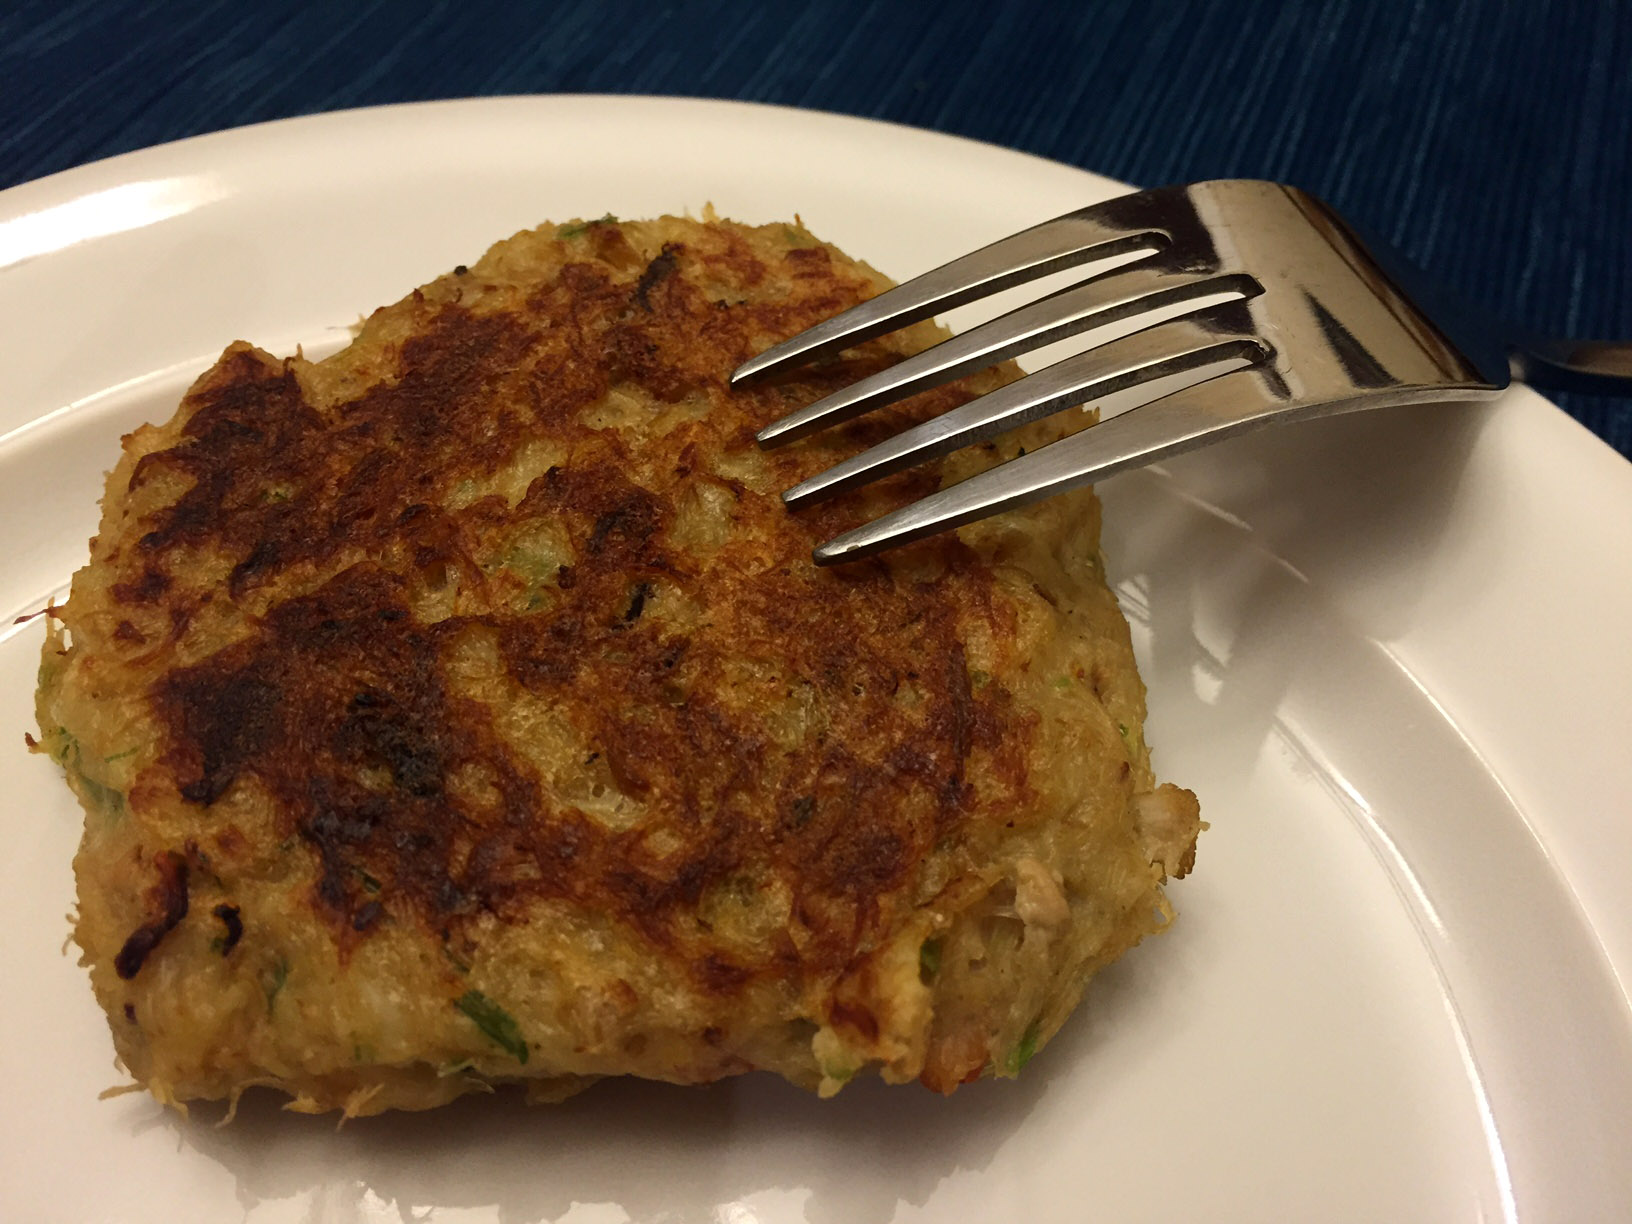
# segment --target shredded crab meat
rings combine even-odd
[[[1192,792],[1169,784],[1164,784],[1153,792],[1134,796],[1132,804],[1139,827],[1142,846],[1149,861],[1161,870],[1163,878],[1182,879],[1194,865],[1196,838],[1205,826],[1200,818],[1198,801]]]
[[[1047,866],[1035,858],[1025,857],[1016,862],[1016,885],[1015,912],[1029,926],[1055,927],[1065,923],[1070,918],[1070,910],[1059,880]]]

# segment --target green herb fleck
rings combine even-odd
[[[942,942],[938,939],[930,939],[923,942],[920,949],[920,979],[927,984],[937,976],[941,964]]]
[[[1055,678],[1053,683],[1055,688],[1060,691],[1066,691],[1070,689],[1072,685],[1072,678],[1068,675],[1062,675]]]
[[[843,1084],[853,1078],[859,1069],[858,1067],[824,1063],[821,1067],[824,1078]]]
[[[1018,1074],[1032,1058],[1037,1051],[1040,1023],[1040,1018],[1031,1023],[1025,1031],[1018,1044],[1011,1053],[1009,1059],[1009,1069],[1011,1074]]]
[[[557,237],[562,239],[576,237],[586,232],[591,226],[603,224],[617,224],[618,218],[609,212],[597,219],[563,227],[557,230]]]
[[[1131,732],[1129,728],[1126,724],[1119,722],[1117,726],[1119,734],[1123,741],[1126,750],[1130,758],[1135,755],[1135,751]]]
[[[225,952],[225,939],[221,936],[215,936],[210,940],[209,947],[210,953],[219,955]]]
[[[377,894],[381,891],[382,885],[378,880],[365,870],[359,867],[354,867],[353,869],[365,891],[371,894]]]
[[[53,760],[60,764],[66,765],[71,755],[77,758],[78,748],[78,741],[65,727],[58,725],[45,734],[45,741],[50,744],[48,751]]]
[[[280,957],[276,964],[272,968],[269,982],[263,982],[263,989],[266,995],[268,1016],[272,1016],[275,1001],[287,982],[290,969],[288,962]]]
[[[54,741],[49,749],[51,757],[63,767],[86,802],[111,817],[119,816],[124,812],[125,800],[123,793],[89,776],[82,767],[83,758],[81,745],[77,738],[64,727],[58,726],[46,735],[47,741]]]
[[[107,786],[86,775],[76,764],[70,767],[85,796],[90,803],[110,816],[119,816],[124,812],[125,798],[121,791]]]
[[[353,1062],[364,1063],[372,1062],[374,1058],[372,1049],[369,1045],[361,1043],[354,1043],[352,1054]]]
[[[980,689],[986,687],[991,681],[991,677],[989,673],[980,669],[972,669],[969,673],[969,678],[972,689]]]
[[[529,1056],[528,1048],[514,1019],[498,1005],[477,990],[469,990],[455,1002],[455,1006],[476,1024],[485,1035],[516,1058],[521,1064],[526,1064]]]
[[[120,752],[104,758],[105,763],[112,763],[129,757],[135,754],[139,749],[135,747]]]

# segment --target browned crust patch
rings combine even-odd
[[[774,491],[970,393],[944,388],[808,445],[757,458],[752,432],[781,412],[900,358],[878,342],[781,387],[732,390],[727,373],[755,349],[871,294],[873,284],[816,247],[793,249],[773,268],[725,229],[638,259],[615,226],[586,236],[598,259],[568,261],[542,283],[463,296],[476,271],[439,282],[395,309],[412,315],[411,334],[382,350],[365,386],[342,395],[313,394],[301,364],[235,345],[186,397],[178,440],[135,464],[131,491],[161,476],[185,490],[146,517],[108,557],[126,613],[116,639],[130,651],[178,648],[214,600],[232,601],[236,640],[156,679],[149,698],[165,747],[137,789],[148,796],[168,787],[200,822],[236,786],[252,782],[273,796],[285,836],[298,838],[319,864],[310,902],[344,953],[388,923],[412,923],[442,939],[480,915],[522,923],[546,897],[607,916],[681,959],[702,988],[728,994],[755,977],[838,974],[916,903],[921,864],[978,824],[1026,811],[1028,746],[1035,723],[997,682],[972,690],[964,647],[974,626],[1000,639],[1011,616],[988,569],[952,537],[918,546],[911,578],[881,562],[822,573],[807,562],[813,542],[933,488],[935,470],[899,476],[868,498],[790,517]],[[495,651],[513,694],[542,702],[576,731],[641,817],[631,828],[609,828],[556,791],[458,677],[460,662],[476,649]],[[717,938],[700,912],[704,896],[742,881],[786,889],[796,932],[753,950]],[[682,505],[704,485],[731,499],[731,531],[706,553],[676,541]],[[541,438],[562,452],[514,504],[497,494],[460,499]],[[562,536],[571,561],[526,577],[504,563],[504,541],[544,527]],[[611,391],[631,397],[654,423],[611,428],[592,417]],[[778,744],[767,721],[790,703],[806,707],[808,735]],[[199,555],[227,559],[224,591],[190,577]],[[171,903],[132,935],[129,950],[180,921]],[[755,456],[762,479],[732,473],[730,456]],[[745,300],[747,289],[770,279],[781,291]],[[985,781],[978,794],[966,779],[977,757]],[[185,910],[185,862],[173,871]]]

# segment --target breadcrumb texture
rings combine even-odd
[[[553,1101],[611,1074],[696,1084],[762,1068],[827,1096],[864,1071],[946,1092],[981,1074],[1012,1075],[1057,1031],[1094,972],[1171,919],[1160,883],[1189,869],[1200,821],[1193,795],[1154,783],[1142,730],[1144,699],[1124,621],[1102,575],[1097,501],[1085,490],[846,568],[813,568],[812,544],[1060,432],[1048,423],[795,516],[777,492],[849,454],[1014,376],[996,370],[769,454],[752,437],[761,425],[941,338],[930,324],[852,350],[789,381],[734,391],[727,374],[751,354],[883,289],[887,279],[792,224],[751,228],[709,217],[577,223],[525,231],[369,317],[350,347],[316,364],[233,343],[167,421],[131,433],[107,484],[100,530],[44,645],[38,696],[40,749],[58,760],[85,810],[75,934],[123,1066],[161,1102],[228,1098],[268,1084],[301,1111],[423,1109],[512,1080]]]

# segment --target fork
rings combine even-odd
[[[1132,193],[1055,218],[945,264],[771,347],[733,371],[734,386],[762,379],[987,296],[1063,270],[1084,267],[1089,277],[943,342],[775,421],[757,434],[761,447],[781,446],[890,402],[1068,337],[1086,334],[1091,347],[907,430],[784,491],[786,505],[797,509],[1069,408],[1093,405],[1101,411],[1099,423],[970,477],[818,546],[812,555],[819,566],[856,559],[1245,432],[1279,423],[1383,406],[1495,397],[1514,379],[1558,390],[1622,393],[1632,390],[1632,343],[1574,341],[1530,336],[1457,299],[1306,191],[1268,181],[1218,180]]]

